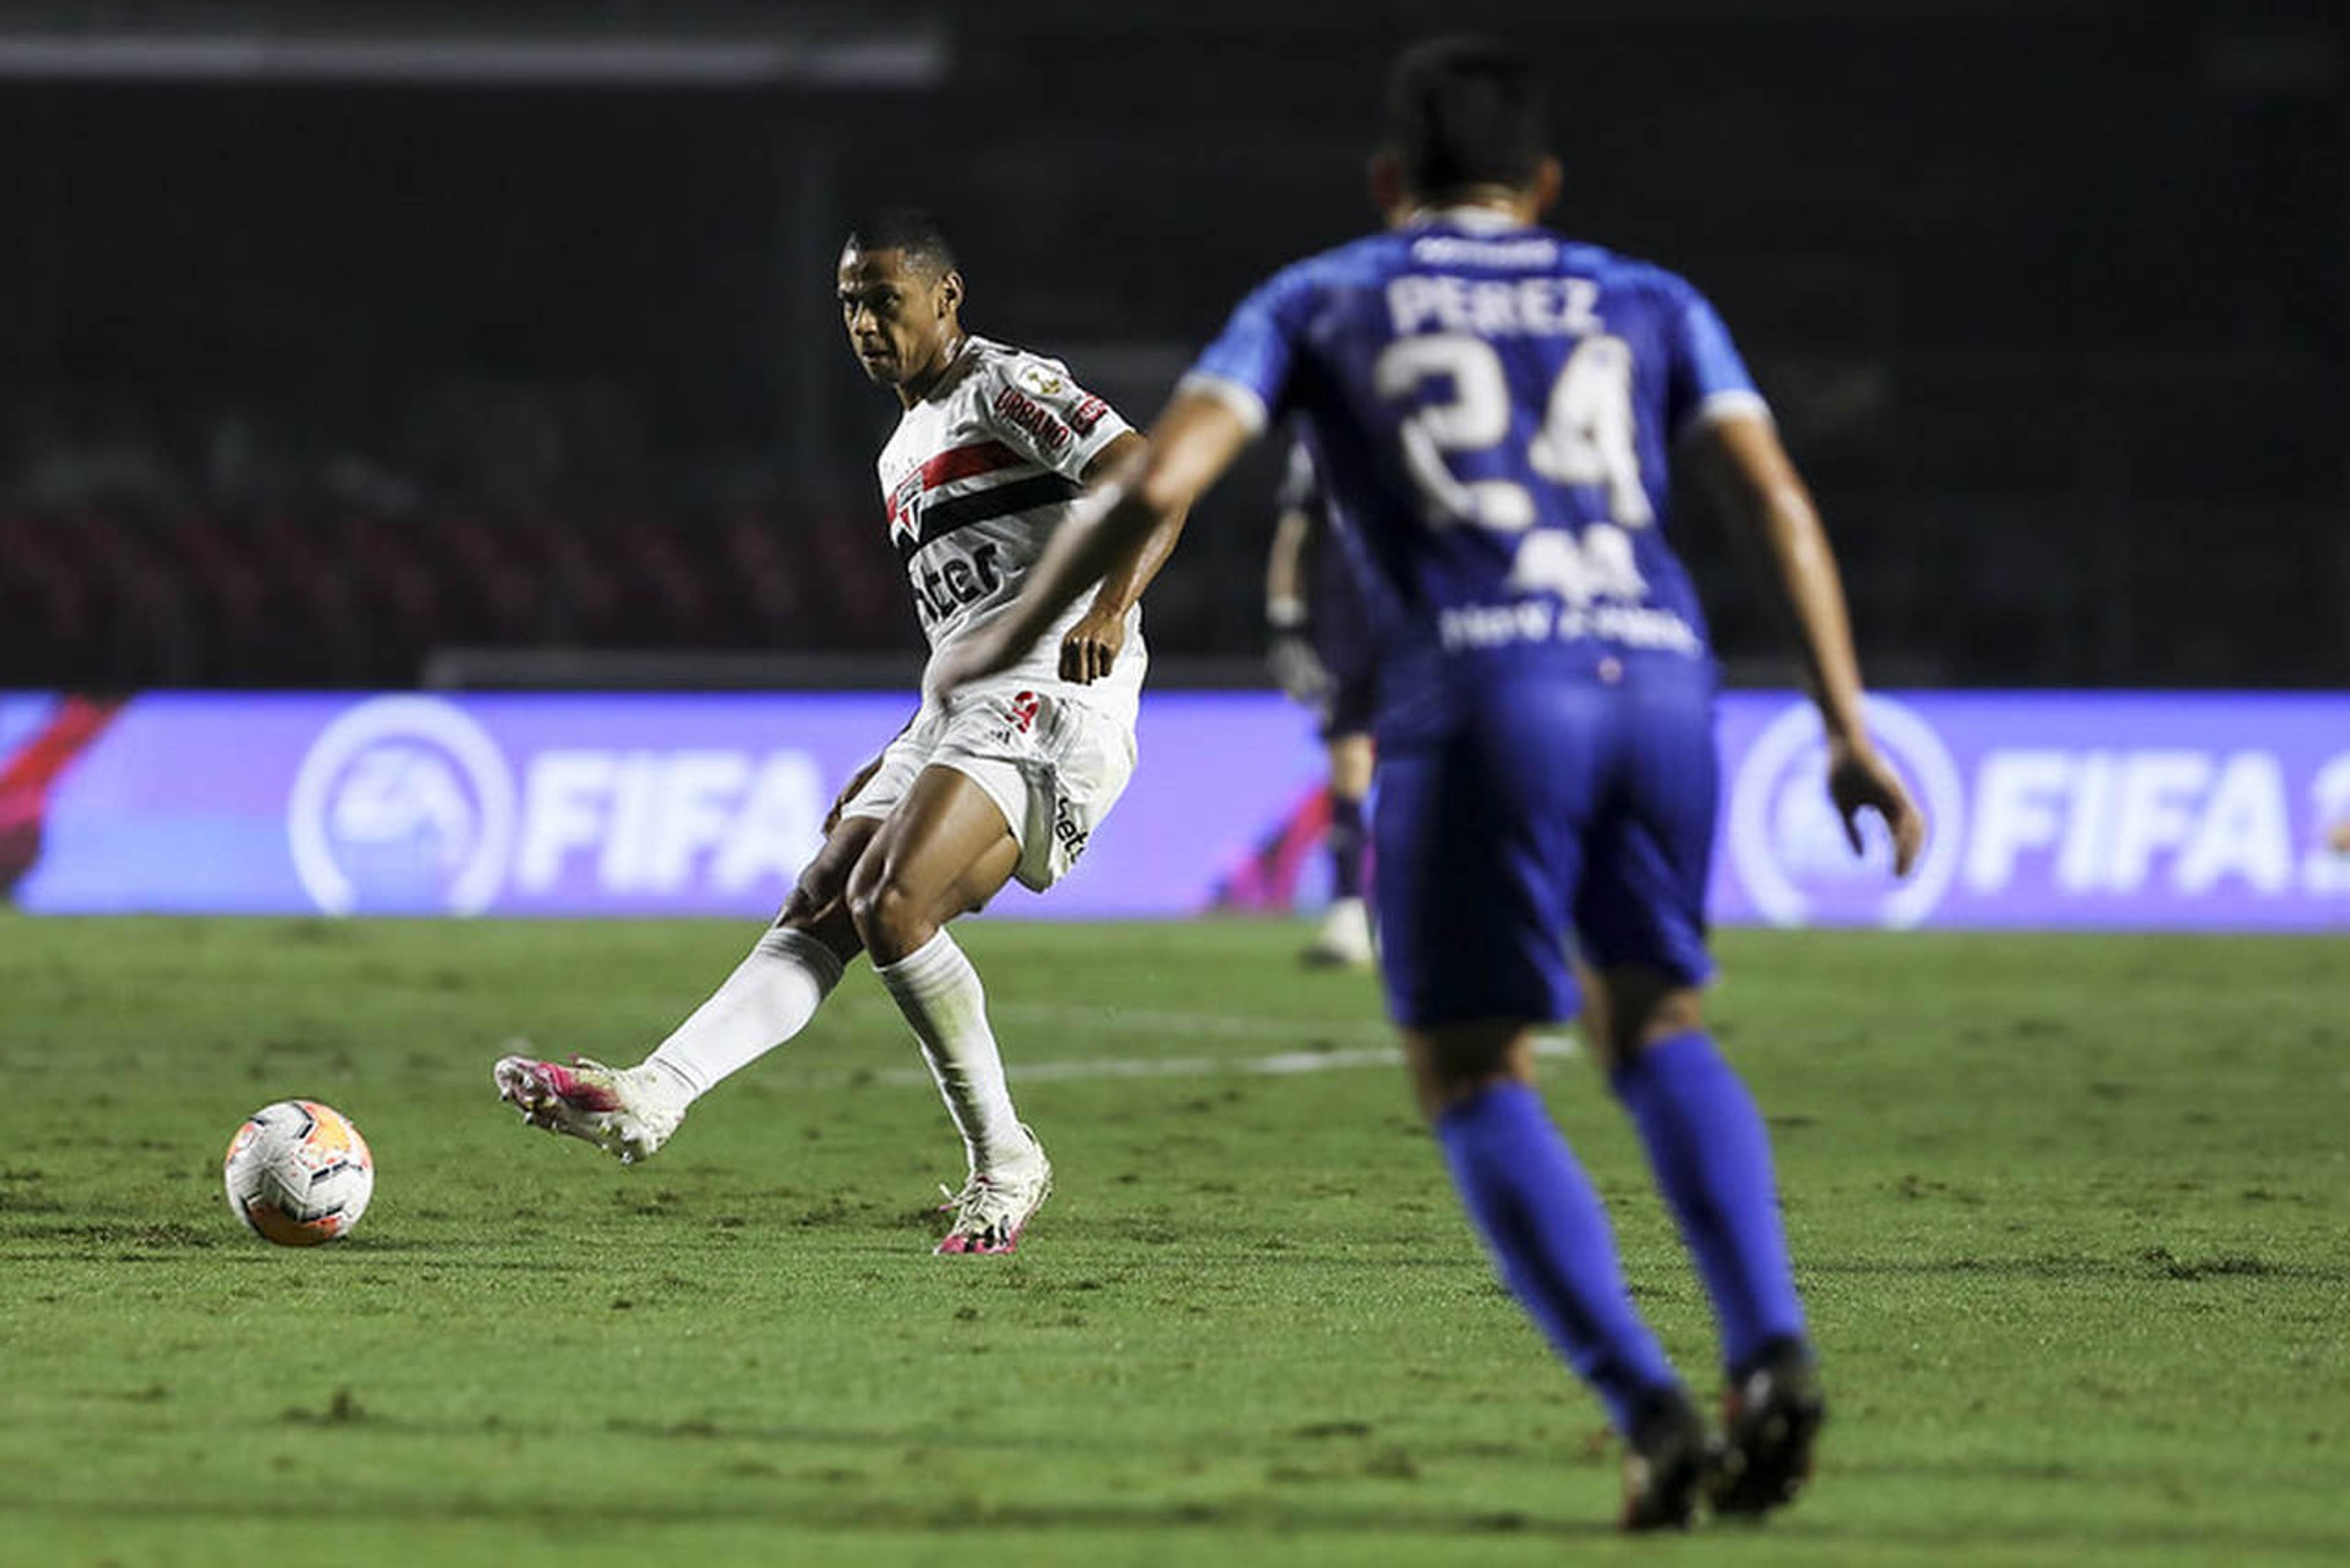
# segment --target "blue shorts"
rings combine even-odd
[[[1681,661],[1638,659],[1617,685],[1583,680],[1515,682],[1480,692],[1440,738],[1382,753],[1375,805],[1376,900],[1390,1009],[1399,1023],[1419,1026],[1487,1019],[1565,1020],[1580,1007],[1566,942],[1591,966],[1648,965],[1689,985],[1711,977],[1703,903],[1718,806],[1711,670]]]

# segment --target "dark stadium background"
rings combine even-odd
[[[919,639],[873,496],[871,457],[894,412],[841,348],[828,273],[844,223],[867,204],[931,204],[961,240],[976,329],[1060,355],[1140,421],[1236,296],[1275,265],[1367,227],[1361,177],[1384,60],[1408,36],[1470,23],[1518,36],[1545,59],[1568,183],[1559,225],[1682,270],[1721,303],[1776,407],[1843,551],[1869,671],[1882,684],[2338,686],[2350,672],[2350,27],[2337,4],[1797,0],[1500,5],[1294,3],[679,5],[63,5],[8,7],[0,35],[0,686],[393,685],[429,682],[742,683],[905,679]],[[1242,680],[1254,668],[1271,452],[1216,494],[1150,606],[1153,646],[1177,678]],[[1702,517],[1680,524],[1734,678],[1784,679],[1774,639]]]

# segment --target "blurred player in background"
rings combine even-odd
[[[1364,815],[1375,763],[1371,730],[1377,669],[1376,652],[1353,569],[1328,523],[1326,498],[1303,441],[1293,442],[1278,502],[1280,512],[1266,568],[1266,607],[1272,673],[1288,696],[1316,711],[1327,755],[1329,811],[1326,844],[1332,868],[1332,898],[1320,931],[1300,958],[1313,967],[1361,967],[1373,961],[1372,933],[1364,894],[1370,854]]]
[[[947,705],[926,701],[898,737],[848,781],[826,821],[827,839],[768,932],[713,995],[639,1064],[623,1069],[509,1055],[494,1071],[499,1091],[535,1125],[586,1139],[631,1163],[655,1153],[701,1094],[804,1029],[855,956],[863,951],[914,1031],[966,1147],[967,1172],[941,1253],[1008,1253],[1051,1189],[1052,1166],[1011,1101],[980,978],[944,925],[956,915],[982,908],[1014,877],[1040,892],[1066,873],[1125,786],[1135,762],[1134,723],[1146,662],[1138,602],[1180,527],[1175,519],[1160,542],[1107,577],[1088,606],[1063,617],[1045,649]],[[837,291],[850,344],[869,379],[896,391],[904,415],[878,462],[891,541],[909,571],[918,614],[937,659],[1011,606],[1022,579],[1085,486],[1139,451],[1142,439],[1056,362],[967,333],[959,317],[965,287],[946,237],[928,213],[895,210],[857,226],[840,255]]]
[[[1857,852],[1863,810],[1881,815],[1904,873],[1922,844],[1924,822],[1863,727],[1861,687],[1838,578],[1822,526],[1721,319],[1696,289],[1674,275],[1534,225],[1562,183],[1530,67],[1490,41],[1441,38],[1409,50],[1388,83],[1387,141],[1372,174],[1378,210],[1413,209],[1392,229],[1286,268],[1243,303],[1162,415],[1145,458],[1117,476],[1034,571],[1016,609],[933,670],[946,689],[1016,659],[1087,585],[1148,545],[1275,418],[1302,417],[1339,518],[1357,544],[1381,653],[1376,898],[1388,1002],[1456,1187],[1515,1295],[1565,1358],[1595,1386],[1628,1446],[1623,1523],[1633,1530],[1686,1524],[1703,1492],[1720,1512],[1758,1514],[1790,1500],[1807,1473],[1825,1407],[1778,1211],[1768,1136],[1755,1105],[1703,1025],[1700,989],[1711,973],[1703,902],[1717,805],[1713,667],[1694,589],[1666,540],[1669,459],[1684,462],[1735,528],[1759,541],[1793,620],[1829,749],[1828,789]],[[1534,1025],[1580,1012],[1697,1262],[1720,1326],[1729,1390],[1718,1450],[1661,1347],[1629,1300],[1603,1205],[1532,1087]]]

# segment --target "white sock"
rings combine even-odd
[[[843,975],[839,957],[817,939],[795,929],[773,927],[713,993],[647,1058],[647,1064],[665,1069],[670,1080],[690,1103],[724,1078],[799,1033]]]
[[[944,929],[917,950],[898,962],[875,968],[920,1041],[928,1063],[965,1144],[971,1173],[976,1175],[1026,1159],[1034,1145],[1020,1124],[1009,1094],[997,1044],[986,1019],[984,989],[974,967]]]

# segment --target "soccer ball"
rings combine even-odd
[[[288,1246],[312,1246],[345,1236],[361,1217],[371,1197],[375,1178],[371,1151],[355,1126],[334,1108],[314,1100],[286,1100],[263,1107],[244,1122],[231,1142],[224,1159],[224,1173],[228,1205],[253,1231],[273,1242]]]

